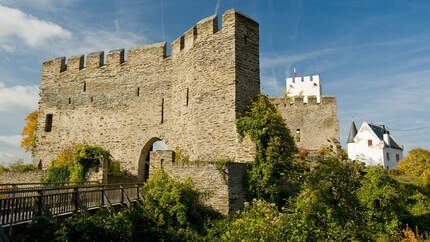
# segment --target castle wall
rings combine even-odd
[[[46,175],[46,171],[42,170],[31,170],[33,171],[19,172],[14,171],[4,172],[0,173],[0,184],[5,184],[24,183],[39,183],[41,182],[41,178],[45,176]]]
[[[223,166],[208,162],[196,162],[182,163],[174,162],[174,153],[169,150],[164,151],[159,151],[151,152],[150,157],[151,157],[149,175],[153,175],[158,170],[162,168],[171,176],[183,182],[186,178],[191,178],[197,190],[209,193],[209,198],[205,202],[205,204],[225,215],[232,213],[242,208],[246,197],[242,186],[243,182],[242,181],[246,168],[246,164],[242,163],[228,163]]]
[[[302,97],[280,98],[282,97],[270,97],[271,102],[275,105],[278,111],[282,116],[285,121],[286,125],[290,130],[291,134],[295,137],[296,144],[299,148],[303,148],[312,151],[316,151],[322,146],[329,144],[328,139],[335,139],[339,142],[339,123],[337,119],[337,111],[336,98],[332,96],[321,96],[321,103],[317,103],[317,98],[314,96],[309,96],[306,104]]]
[[[166,43],[161,43],[136,47],[128,51],[128,60],[124,60],[124,50],[115,50],[107,54],[105,64],[103,52],[96,52],[88,55],[84,67],[84,56],[72,57],[67,60],[63,57],[50,60],[43,64],[40,104],[34,163],[42,162],[43,169],[47,167],[52,159],[66,146],[75,143],[83,143],[101,146],[110,151],[114,159],[119,160],[122,168],[137,176],[141,151],[146,144],[155,137],[163,140],[170,149],[182,149],[191,155],[191,159],[213,160],[219,158],[230,158],[240,162],[253,161],[249,140],[242,141],[237,134],[234,120],[244,108],[246,103],[259,92],[259,44],[258,23],[238,11],[229,10],[222,17],[222,29],[218,25],[218,20],[216,15],[203,19],[171,44],[171,56],[166,56]],[[50,132],[45,131],[48,114],[52,114],[52,128]]]

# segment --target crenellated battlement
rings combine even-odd
[[[294,96],[303,96],[305,102],[308,102],[308,97],[312,96],[316,96],[317,98],[317,102],[318,102],[322,101],[320,100],[322,93],[321,83],[320,76],[318,75],[314,75],[310,76],[299,77],[291,78],[293,77],[286,78],[286,84],[287,96],[293,97]]]
[[[317,96],[308,96],[307,99],[307,103],[304,97],[296,96],[288,97],[284,97],[270,96],[269,99],[273,104],[278,105],[282,104],[287,107],[292,106],[304,106],[319,105],[317,106],[325,105],[336,104],[336,97],[327,95],[323,96],[321,96],[321,102],[318,102],[318,100]]]
[[[128,56],[128,61],[124,57],[125,49],[112,50],[106,53],[106,63],[104,63],[104,51],[90,53],[89,56],[81,55],[69,57],[66,62],[66,57],[54,58],[43,63],[42,70],[44,73],[57,74],[63,72],[77,72],[84,69],[89,70],[99,68],[105,66],[117,66],[123,64],[133,65],[134,64],[142,64],[142,61],[149,61],[168,58],[166,54],[167,42],[162,42],[158,43],[139,46],[132,48],[127,52]],[[233,9],[225,12],[222,17],[222,29],[218,25],[218,15],[213,15],[199,21],[196,25],[192,27],[170,44],[172,57],[177,57],[184,52],[190,50],[199,41],[203,41],[206,39],[214,38],[214,35],[220,31],[235,33],[236,24],[236,18],[246,19],[248,24],[256,25],[258,28],[258,23],[251,18],[237,10]],[[85,58],[87,58],[86,63],[85,67]],[[222,39],[224,36],[220,36]]]

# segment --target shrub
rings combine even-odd
[[[399,183],[390,176],[386,170],[381,167],[373,167],[368,168],[367,172],[362,181],[362,187],[359,189],[358,194],[360,201],[366,210],[364,214],[369,230],[377,234],[388,234],[393,235],[399,232],[401,223],[400,221],[401,217],[405,210],[404,198],[401,193]]]
[[[86,175],[90,168],[98,166],[103,163],[111,164],[111,156],[109,152],[100,147],[81,144],[76,144],[73,146],[67,147],[58,155],[56,160],[51,161],[51,165],[48,169],[48,177],[43,180],[46,181],[71,182],[81,182],[86,180]]]
[[[185,228],[194,225],[203,224],[204,220],[203,215],[204,208],[201,204],[204,194],[196,191],[192,183],[191,179],[187,179],[182,183],[168,176],[168,174],[162,170],[159,170],[151,177],[147,181],[143,189],[143,206],[148,213],[152,216],[159,226]]]
[[[286,232],[287,228],[285,221],[285,215],[279,212],[276,205],[260,200],[254,200],[251,205],[246,203],[244,210],[236,214],[236,215],[229,219],[222,220],[222,224],[219,223],[211,229],[207,237],[208,241],[213,240],[216,235],[220,240],[227,241],[286,241],[289,239]]]
[[[113,176],[118,177],[123,176],[123,172],[122,174],[120,167],[120,163],[121,162],[117,161],[112,160],[109,164],[108,172],[109,176]]]
[[[51,167],[47,169],[48,171],[47,177],[42,179],[42,182],[47,183],[64,183],[69,182],[70,178],[70,174],[69,167],[67,166],[62,166],[58,167]]]
[[[335,241],[357,239],[365,239],[368,235],[365,234],[365,227],[362,219],[361,208],[356,194],[361,185],[360,182],[363,165],[356,162],[347,160],[342,153],[332,154],[325,152],[324,156],[320,157],[318,163],[306,176],[303,188],[298,197],[291,200],[287,210],[288,232],[291,240],[298,241],[305,241],[333,240]]]
[[[17,236],[14,241],[33,241],[37,242],[54,241],[55,239],[55,233],[60,227],[60,225],[55,217],[51,213],[47,212],[42,215],[43,216],[34,217],[29,223],[26,227],[22,234]]]

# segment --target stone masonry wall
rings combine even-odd
[[[242,181],[247,164],[241,163],[227,163],[225,167],[217,167],[214,163],[204,162],[174,163],[174,152],[169,150],[164,151],[156,151],[150,153],[150,165],[149,176],[162,167],[169,175],[182,181],[190,177],[197,189],[203,192],[209,192],[211,195],[205,204],[224,214],[232,213],[242,208],[245,201],[245,195],[244,190],[242,187]]]
[[[162,139],[170,149],[181,149],[190,154],[192,159],[213,160],[219,158],[230,158],[242,163],[252,161],[253,144],[248,139],[243,140],[237,135],[235,121],[247,102],[260,91],[259,70],[259,30],[258,23],[236,10],[227,10],[222,17],[222,29],[218,25],[218,17],[215,15],[202,20],[171,44],[171,56],[166,56],[166,42],[133,48],[128,51],[128,59],[124,60],[124,49],[108,52],[105,64],[103,51],[87,55],[85,67],[83,55],[68,58],[67,63],[65,57],[48,60],[43,65],[40,92],[39,123],[36,135],[36,145],[33,162],[37,165],[41,161],[43,168],[47,167],[49,163],[64,147],[74,143],[82,143],[101,146],[110,151],[114,159],[119,160],[122,168],[135,175],[140,175],[143,161],[148,152],[143,150],[157,140]],[[49,131],[49,115],[52,115],[52,127]]]
[[[299,97],[290,98],[270,97],[271,102],[275,105],[278,111],[282,116],[293,137],[295,137],[296,143],[298,147],[306,149],[310,151],[316,151],[321,147],[329,144],[328,139],[335,139],[339,142],[339,123],[337,119],[337,111],[336,98],[332,96],[322,96],[321,103],[317,103],[317,100],[315,96],[310,96],[308,99],[308,103],[303,103],[303,98]],[[298,135],[297,130],[301,130]]]
[[[46,171],[42,170],[32,170],[34,171],[20,172],[4,172],[0,174],[0,184],[4,184],[23,183],[40,183],[41,178],[46,175]]]

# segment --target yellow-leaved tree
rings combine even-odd
[[[410,150],[408,156],[406,157],[399,163],[397,168],[403,173],[407,175],[417,177],[421,177],[427,179],[430,173],[430,151],[420,148],[417,148]]]
[[[35,111],[31,113],[24,119],[26,121],[26,125],[23,129],[22,133],[21,134],[23,138],[22,139],[20,146],[24,148],[26,152],[31,151],[32,155],[33,155],[34,150],[35,146],[35,132],[37,127],[38,121],[38,111]]]

